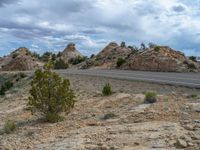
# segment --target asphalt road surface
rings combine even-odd
[[[138,81],[142,81],[154,83],[165,84],[173,85],[184,86],[194,88],[200,88],[200,73],[181,73],[161,72],[153,72],[141,71],[137,71],[117,70],[97,70],[93,69],[85,70],[81,70],[69,69],[67,70],[59,70],[55,71],[61,74],[82,75],[94,76],[107,77],[111,78],[129,80]]]

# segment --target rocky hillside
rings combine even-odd
[[[35,57],[32,54],[29,50],[30,49],[24,48],[26,47],[22,47],[17,49],[10,54],[6,56],[1,59],[0,60],[0,70],[5,71],[17,71],[32,70],[41,67],[43,64]]]
[[[163,71],[182,72],[195,71],[199,71],[200,67],[197,63],[190,60],[182,53],[174,50],[169,47],[165,46],[156,46],[156,47],[148,49],[142,52],[135,53],[130,55],[126,61],[126,62],[121,68],[125,69],[134,70],[154,71]]]
[[[95,56],[88,60],[82,64],[81,68],[88,68],[92,67],[99,68],[114,68],[116,67],[116,63],[118,58],[122,58],[124,59],[130,55],[132,51],[131,50],[130,48],[120,46],[116,43],[115,42],[111,42],[99,53]]]
[[[66,63],[67,63],[72,59],[74,59],[78,57],[83,57],[83,56],[76,48],[75,44],[73,43],[68,44],[67,46],[61,54],[60,58]]]
[[[123,69],[132,70],[153,71],[175,72],[191,72],[189,71],[195,72],[200,71],[200,65],[197,63],[187,58],[184,54],[169,47],[165,46],[158,46],[154,45],[154,47],[147,48],[143,49],[137,49],[137,50],[133,48],[124,46],[120,46],[116,43],[112,42],[107,46],[98,54],[85,62],[78,67],[83,69],[90,68],[105,68],[109,69],[112,68]]]

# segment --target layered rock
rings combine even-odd
[[[21,47],[14,51],[9,55],[6,56],[1,59],[0,64],[0,70],[7,71],[18,71],[33,70],[37,68],[40,68],[43,64],[38,59],[34,57],[28,49],[24,47]]]
[[[118,43],[112,42],[111,42],[99,53],[95,56],[89,60],[88,60],[80,67],[84,68],[88,68],[92,67],[99,68],[114,68],[116,67],[116,63],[118,58],[122,58],[125,59],[132,52],[131,49],[130,49],[126,47],[122,47],[117,44]]]
[[[75,44],[73,43],[68,44],[67,46],[61,54],[61,57],[60,58],[66,63],[67,63],[72,59],[79,57],[83,57],[83,56],[76,48]]]
[[[199,65],[196,63],[190,60],[182,53],[178,51],[176,51],[168,47],[164,46],[159,46],[159,48],[157,50],[154,48],[149,49],[143,52],[140,52],[135,54],[131,54],[124,65],[121,67],[124,69],[136,70],[151,71],[158,71],[177,72],[194,71],[198,71],[199,69]]]

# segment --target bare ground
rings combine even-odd
[[[18,129],[13,134],[0,134],[0,149],[14,149],[21,150],[26,149],[69,150],[142,150],[157,149],[159,150],[176,149],[199,150],[200,144],[200,97],[190,97],[195,93],[200,94],[200,90],[164,85],[153,84],[149,83],[118,80],[106,78],[82,76],[76,76],[64,76],[70,79],[72,87],[76,94],[77,101],[75,107],[69,115],[64,114],[65,120],[61,122],[52,124],[50,123],[44,123],[40,116],[33,115],[26,108],[29,87],[26,79],[19,83],[18,88],[7,93],[5,97],[0,99],[0,129],[2,130],[4,123],[8,120],[13,120],[17,122]],[[158,94],[158,102],[153,104],[144,104],[144,93],[148,91],[156,91]],[[101,92],[103,85],[108,82],[113,86],[114,94],[108,97],[101,96]],[[177,140],[185,142],[181,144]]]

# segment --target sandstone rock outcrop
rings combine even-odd
[[[14,51],[9,55],[6,56],[1,59],[0,64],[0,70],[5,71],[18,71],[33,70],[42,66],[43,64],[36,58],[35,58],[29,50],[30,49],[24,48],[26,47],[21,47]]]
[[[114,68],[116,67],[116,63],[118,58],[122,58],[125,59],[132,52],[131,49],[130,49],[126,47],[122,47],[117,44],[118,43],[112,42],[111,42],[99,53],[95,56],[89,60],[88,60],[80,67],[84,68],[88,68],[92,67],[99,68]]]
[[[73,43],[68,44],[67,46],[61,54],[61,57],[60,58],[66,63],[67,63],[71,60],[69,59],[73,59],[76,58],[80,56],[81,57],[83,57],[83,55],[76,49],[76,45]]]
[[[158,50],[157,50],[154,48],[149,49],[145,51],[136,53],[135,54],[131,54],[124,65],[121,67],[124,69],[136,70],[151,71],[178,72],[197,71],[199,70],[199,65],[196,63],[190,60],[182,53],[178,51],[176,51],[166,46],[159,46]]]

